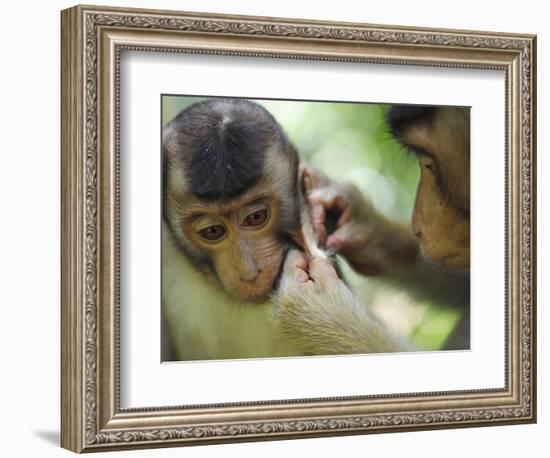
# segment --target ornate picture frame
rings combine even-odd
[[[61,359],[62,363],[61,447],[77,452],[262,440],[536,422],[536,139],[536,36],[527,35],[358,24],[86,6],[78,6],[62,11],[62,311]],[[120,407],[119,294],[120,266],[119,237],[119,190],[120,56],[125,50],[255,57],[496,70],[505,72],[505,208],[505,340],[504,387],[474,390],[357,396],[342,393],[342,397],[127,409]]]

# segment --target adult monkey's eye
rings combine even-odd
[[[248,227],[257,227],[262,225],[268,220],[269,212],[267,208],[261,209],[250,214],[245,218],[243,222],[243,226]]]
[[[428,170],[433,173],[435,173],[436,169],[436,165],[435,161],[431,158],[427,156],[419,156],[419,160],[420,164],[423,168]]]
[[[424,167],[429,170],[432,171],[434,170],[434,164],[432,163],[427,163],[423,164]]]
[[[212,225],[199,231],[198,230],[199,235],[204,239],[210,241],[218,241],[224,236],[226,232],[226,228],[222,225]]]

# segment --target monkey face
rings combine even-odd
[[[445,108],[435,110],[431,117],[413,121],[399,128],[398,137],[413,150],[418,159],[420,167],[420,177],[413,217],[413,229],[415,236],[419,239],[423,257],[449,270],[469,270],[470,258],[470,137],[469,110],[466,108]]]
[[[281,128],[270,114],[256,103],[240,99],[214,99],[194,104],[182,111],[163,131],[163,216],[182,253],[210,277],[214,274],[222,288],[232,295],[248,301],[261,302],[267,299],[278,276],[284,255],[291,243],[289,234],[296,231],[299,225],[298,172],[298,155]]]
[[[433,172],[434,164],[423,158],[419,161],[422,169],[420,181],[417,193],[413,218],[413,229],[415,236],[419,239],[422,255],[427,259],[439,265],[448,270],[468,270],[470,261],[470,228],[469,221],[462,212],[449,204],[447,199],[438,188],[436,183],[437,179]]]
[[[246,197],[220,202],[197,206],[186,210],[187,216],[183,218],[181,227],[187,238],[207,256],[214,271],[226,291],[233,295],[252,302],[262,302],[266,300],[279,273],[287,246],[280,234],[280,211],[281,203],[276,196],[260,193],[249,193]]]
[[[205,199],[178,187],[183,180],[172,177],[170,191],[165,197],[165,219],[174,238],[182,252],[201,270],[214,276],[225,291],[238,298],[257,303],[265,302],[269,297],[277,280],[286,253],[290,247],[295,245],[291,238],[300,228],[300,201],[296,196],[297,189],[295,172],[290,168],[278,170],[278,166],[271,164],[271,174],[262,178],[259,182],[237,197],[220,199]]]

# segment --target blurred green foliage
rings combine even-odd
[[[410,224],[419,176],[418,161],[389,133],[385,118],[389,105],[379,104],[267,100],[257,99],[279,122],[303,159],[335,180],[354,182],[379,210],[391,219],[406,224]],[[364,303],[380,313],[382,319],[391,320],[393,325],[398,319],[402,333],[410,337],[421,348],[438,349],[460,318],[459,312],[447,309],[442,309],[431,303],[413,303],[403,295],[390,290],[378,280],[359,276],[344,264],[343,271],[347,281]],[[205,98],[185,96],[162,96],[162,124],[166,124],[184,108]]]

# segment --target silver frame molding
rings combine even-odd
[[[536,136],[536,36],[526,35],[239,16],[86,6],[78,6],[62,11],[62,254],[62,349],[62,401],[61,446],[76,452],[369,433],[536,422],[536,182],[535,142]],[[505,387],[501,389],[347,397],[137,409],[121,409],[119,401],[119,355],[118,351],[119,275],[119,53],[127,49],[149,52],[172,52],[298,59],[504,70],[506,77],[506,120],[506,189],[502,190],[506,205],[506,272]]]

